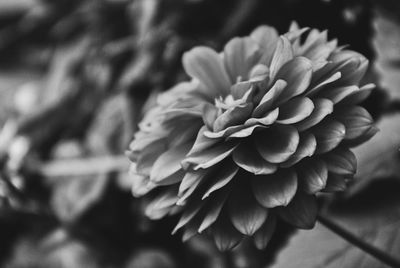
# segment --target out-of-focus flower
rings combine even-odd
[[[289,32],[280,37],[274,28],[262,26],[253,31],[249,37],[231,39],[220,54],[207,47],[196,47],[183,56],[183,66],[193,80],[182,83],[159,97],[157,107],[148,112],[140,125],[140,129],[130,146],[131,174],[133,181],[133,195],[138,196],[146,195],[150,201],[145,212],[151,219],[158,219],[170,214],[181,213],[181,218],[174,231],[183,229],[183,240],[207,230],[212,234],[220,250],[230,249],[246,237],[252,237],[257,247],[265,247],[274,231],[277,217],[299,228],[313,228],[317,214],[316,193],[323,191],[329,192],[343,190],[356,171],[356,158],[349,148],[370,139],[377,131],[368,112],[358,104],[368,96],[374,85],[357,86],[368,67],[368,61],[360,54],[337,46],[337,40],[327,41],[327,31],[311,30],[302,43],[301,37],[308,29],[300,29],[294,23]]]

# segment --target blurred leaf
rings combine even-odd
[[[379,132],[370,140],[362,145],[352,149],[356,156],[358,163],[358,168],[356,176],[357,180],[355,182],[345,194],[350,195],[363,189],[373,180],[383,178],[391,178],[393,177],[400,178],[400,156],[399,152],[400,144],[400,114],[396,114],[392,115],[388,115],[382,118],[376,125],[379,129]]]
[[[374,36],[372,42],[376,55],[376,59],[374,62],[374,66],[380,76],[380,85],[388,90],[391,97],[395,99],[400,99],[400,25],[400,21],[388,16],[385,16],[381,11],[376,11],[375,14],[373,23],[374,31]]]
[[[62,221],[67,222],[71,222],[75,221],[92,206],[101,199],[108,181],[107,174],[104,174],[96,176],[82,176],[75,178],[62,181],[58,181],[52,194],[52,205],[58,218]]]
[[[384,184],[380,182],[369,189],[369,191],[359,195],[346,203],[342,206],[330,212],[328,217],[365,241],[372,244],[397,258],[400,251],[400,199],[398,194],[400,191],[400,183],[388,183]],[[350,268],[354,267],[373,268],[388,267],[372,257],[347,242],[320,224],[317,224],[313,230],[307,231],[299,231],[290,241],[288,247],[283,250],[278,257],[277,262],[272,268],[308,267],[306,268],[321,267],[332,268],[337,267]]]
[[[102,267],[99,262],[99,256],[95,254],[95,251],[82,242],[70,238],[64,230],[59,229],[50,233],[48,236],[38,239],[27,237],[22,239],[16,244],[13,252],[6,264],[6,267],[11,268],[30,268],[35,267],[50,268],[54,267],[63,268],[93,268]]]
[[[168,253],[161,250],[155,249],[144,249],[134,254],[128,262],[125,268],[172,268],[176,267],[176,264]]]

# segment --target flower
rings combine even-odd
[[[377,131],[368,112],[358,104],[366,98],[374,87],[373,83],[358,87],[368,65],[366,58],[356,52],[339,47],[336,40],[328,41],[326,31],[311,30],[302,43],[301,38],[308,29],[301,29],[294,23],[289,32],[280,36],[272,27],[260,26],[247,37],[231,39],[220,54],[207,47],[196,47],[183,55],[183,66],[192,81],[180,83],[169,91],[159,96],[157,106],[147,113],[140,125],[140,129],[130,146],[129,155],[132,163],[130,172],[133,180],[133,195],[138,196],[146,195],[148,202],[145,213],[152,219],[158,219],[168,215],[180,213],[180,219],[174,231],[182,229],[184,240],[207,230],[212,236],[221,250],[231,249],[246,237],[252,238],[259,249],[265,247],[274,231],[278,219],[285,221],[296,227],[306,229],[314,227],[317,213],[316,193],[344,190],[356,171],[356,159],[350,148],[371,138]]]

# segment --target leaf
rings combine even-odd
[[[355,154],[358,164],[357,172],[355,177],[359,178],[358,183],[354,184],[347,192],[347,195],[350,195],[361,190],[367,186],[371,181],[382,178],[394,177],[395,178],[400,178],[399,152],[400,144],[400,136],[398,135],[400,132],[400,114],[396,114],[394,115],[386,116],[376,123],[377,127],[379,130],[374,137],[367,142],[353,149],[353,153]]]
[[[373,245],[397,258],[400,251],[400,201],[398,193],[400,190],[400,183],[379,183],[370,188],[370,190],[348,201],[342,205],[330,210],[327,216],[337,224],[366,242]],[[322,225],[318,223],[314,229],[309,231],[299,231],[291,240],[288,245],[279,255],[276,263],[272,268],[283,268],[306,267],[312,268],[321,267],[329,268],[342,267],[366,267],[383,268],[388,267],[369,255],[363,252],[332,232]]]
[[[384,15],[382,12],[376,11],[375,14],[373,23],[374,31],[374,35],[372,43],[376,55],[376,59],[374,62],[374,66],[380,77],[380,85],[388,90],[389,96],[394,99],[400,99],[400,78],[399,74],[400,70],[400,50],[399,46],[400,40],[400,25],[399,21]]]

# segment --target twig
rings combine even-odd
[[[81,176],[97,174],[102,174],[112,172],[127,172],[129,167],[129,161],[126,156],[122,155],[123,156],[110,156],[98,157],[75,159],[56,160],[40,165],[38,169],[38,172],[43,175],[50,178],[68,177],[75,176]]]
[[[383,251],[367,243],[349,232],[330,220],[330,219],[322,215],[318,215],[318,221],[333,232],[361,250],[375,258],[385,264],[391,267],[398,268],[400,267],[400,260],[397,259]]]

